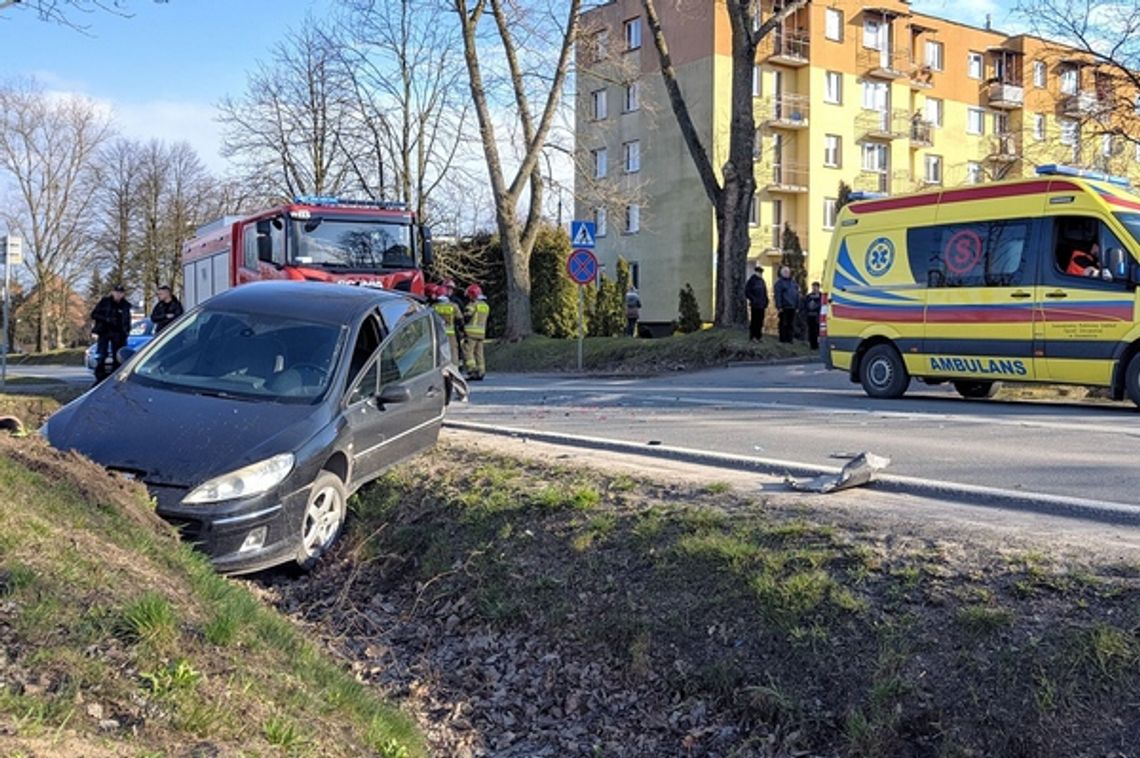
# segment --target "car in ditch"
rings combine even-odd
[[[51,416],[40,431],[56,449],[78,451],[111,470],[142,482],[156,501],[157,513],[206,554],[221,573],[245,573],[292,561],[308,569],[334,544],[345,522],[347,497],[391,466],[434,446],[448,403],[467,397],[467,385],[451,359],[443,323],[430,307],[404,293],[326,283],[264,282],[228,289],[195,308],[137,353],[124,348],[121,370]]]

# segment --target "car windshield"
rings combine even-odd
[[[1124,225],[1135,242],[1140,246],[1140,213],[1136,212],[1119,212],[1114,214],[1119,221]]]
[[[278,315],[241,313],[205,309],[192,314],[162,335],[155,346],[134,368],[131,377],[144,383],[182,391],[250,399],[268,399],[284,402],[309,402],[323,395],[335,370],[344,328],[338,325],[289,319]]]
[[[335,219],[315,217],[308,221],[294,221],[294,253],[292,262],[299,265],[312,265],[353,270],[404,269],[415,267],[411,241],[411,225],[370,220]]]

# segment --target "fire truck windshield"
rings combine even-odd
[[[382,269],[408,269],[416,266],[412,245],[412,227],[406,224],[369,220],[314,217],[306,221],[294,220],[292,264],[307,265],[360,271]]]

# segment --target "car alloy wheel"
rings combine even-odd
[[[312,484],[301,526],[300,543],[297,558],[298,563],[304,568],[311,568],[331,547],[339,536],[344,523],[346,511],[346,492],[343,484],[337,476],[327,471],[322,471]]]

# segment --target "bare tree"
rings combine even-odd
[[[337,52],[329,43],[330,37],[311,20],[274,49],[269,63],[260,62],[249,76],[245,93],[239,100],[227,96],[221,102],[219,120],[225,128],[223,154],[240,162],[249,174],[282,199],[304,194],[335,194],[343,190],[351,175],[344,148],[342,127],[354,117],[350,83],[346,78]]]
[[[529,260],[540,227],[543,198],[543,186],[539,158],[561,100],[570,60],[570,52],[577,36],[581,0],[570,0],[565,23],[558,25],[558,57],[549,78],[524,70],[519,54],[524,48],[516,43],[516,31],[523,29],[510,14],[509,0],[452,0],[461,24],[469,86],[477,115],[484,155],[494,196],[495,216],[506,270],[507,304],[506,339],[521,339],[533,332],[531,321]],[[484,69],[489,63],[480,56],[478,45],[480,24],[488,8],[496,31],[494,35],[505,63],[522,144],[520,164],[509,182],[506,177]],[[524,191],[528,191],[528,206],[525,222],[518,220],[519,206]],[[531,100],[545,98],[541,113],[536,120]],[[539,88],[528,87],[528,78],[541,83]]]
[[[1084,68],[1091,68],[1095,81],[1091,87],[1087,81],[1069,96],[1076,99],[1071,112],[1079,113],[1079,131],[1083,137],[1106,136],[1113,140],[1140,144],[1140,118],[1137,113],[1140,90],[1140,4],[1115,0],[1018,0],[1014,9],[1036,35],[1051,41],[1044,54],[1055,63],[1064,58],[1080,58]],[[1094,155],[1100,151],[1092,150],[1087,154]]]
[[[98,163],[100,192],[98,212],[101,219],[96,228],[98,250],[96,266],[107,271],[109,283],[123,282],[130,266],[134,235],[134,214],[140,179],[140,159],[138,142],[118,137],[100,152]]]
[[[748,256],[751,244],[748,219],[756,184],[754,172],[755,120],[752,90],[752,78],[758,44],[787,17],[807,5],[810,0],[787,0],[764,21],[760,22],[760,4],[754,0],[727,0],[724,4],[730,21],[732,70],[728,157],[719,179],[692,119],[673,64],[655,0],[641,0],[660,63],[661,72],[672,109],[714,212],[717,232],[715,299],[716,304],[715,323],[719,326],[744,326],[748,317],[746,304],[742,295]]]
[[[40,299],[55,290],[74,285],[88,270],[93,247],[91,233],[98,176],[96,165],[99,150],[113,134],[109,122],[90,101],[78,97],[50,98],[34,85],[0,86],[0,170],[14,184],[15,198],[0,209],[0,217],[26,240],[28,255],[26,263]],[[47,342],[51,316],[49,303],[39,302],[37,312],[36,348],[41,351]]]

